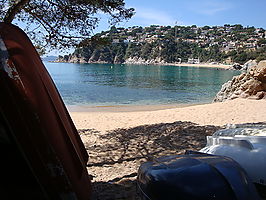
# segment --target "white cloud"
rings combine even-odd
[[[208,1],[203,1],[192,4],[190,4],[190,8],[195,12],[205,15],[214,15],[220,12],[225,11],[226,11],[232,8],[232,4],[228,2],[216,0],[206,0]]]
[[[133,17],[130,21],[136,23],[136,24],[140,24],[145,26],[150,25],[173,25],[177,22],[179,25],[183,23],[166,13],[162,11],[156,10],[155,9],[143,8],[135,7],[136,14]]]

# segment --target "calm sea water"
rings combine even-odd
[[[191,104],[211,102],[215,95],[220,90],[221,85],[239,73],[235,71],[220,70],[205,68],[167,66],[135,65],[88,64],[53,63],[44,62],[57,87],[63,99],[67,105],[126,105],[130,104],[135,105],[175,104]]]

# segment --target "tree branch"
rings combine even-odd
[[[35,18],[42,26],[46,31],[49,34],[54,33],[63,38],[72,39],[85,39],[85,37],[83,36],[70,36],[61,34],[58,30],[57,30],[50,24],[41,18],[42,17],[30,11],[26,10],[27,13],[31,14],[31,16]],[[49,28],[49,29],[47,28],[48,26]]]
[[[6,23],[11,23],[15,17],[16,14],[20,12],[27,3],[29,3],[30,0],[21,0],[19,1],[15,4],[9,8],[5,16],[3,21]]]

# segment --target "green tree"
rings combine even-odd
[[[149,59],[150,58],[149,54],[150,55],[152,48],[152,44],[148,43],[145,43],[143,47],[141,49],[141,57],[145,59]]]
[[[240,24],[236,24],[235,26],[234,24],[234,29],[237,31],[241,31],[243,28],[244,27]]]
[[[92,30],[96,28],[100,20],[96,13],[102,12],[110,16],[109,24],[115,24],[120,21],[131,18],[134,13],[134,9],[132,8],[127,9],[125,6],[124,0],[0,0],[0,21],[11,23],[15,19],[26,25],[25,29],[29,36],[39,45],[48,45],[55,48],[62,47],[64,48],[76,45],[83,39],[91,35]]]
[[[114,26],[113,25],[110,29],[109,33],[112,34],[118,33],[117,32],[117,28]]]
[[[259,46],[265,46],[266,44],[266,39],[263,38],[259,40],[258,43]]]

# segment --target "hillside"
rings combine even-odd
[[[42,60],[48,62],[52,62],[56,60],[58,58],[55,56],[48,56],[44,57],[41,57]]]
[[[104,31],[88,39],[81,42],[81,47],[77,48],[73,54],[58,57],[58,62],[64,62],[87,63],[144,63],[148,64],[153,63],[168,63],[187,62],[191,63],[206,62],[216,62],[229,64],[236,63],[242,64],[249,60],[261,60],[266,59],[266,32],[263,28],[248,27],[244,27],[240,25],[229,25],[209,27],[209,26],[200,27],[194,26],[157,26],[153,25],[145,28],[137,26],[128,28],[119,28],[113,27],[108,31]]]

